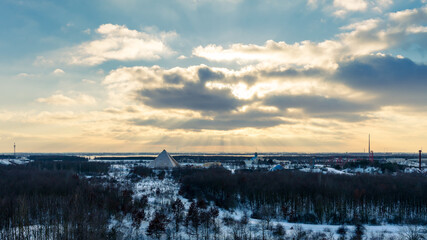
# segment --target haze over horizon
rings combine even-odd
[[[376,152],[415,152],[427,144],[427,0],[319,0],[295,1],[199,0],[143,1],[131,0],[58,1],[6,0],[0,3],[0,25],[3,32],[0,36],[0,152],[11,152],[16,141],[19,152],[159,152],[164,148],[171,152],[362,152],[367,148],[368,134],[371,133],[371,148]]]

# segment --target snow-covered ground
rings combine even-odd
[[[344,171],[338,170],[334,168],[328,167],[323,167],[319,168],[304,168],[300,169],[300,171],[307,172],[321,173],[336,174],[342,174],[351,175],[351,173]]]
[[[14,159],[0,159],[0,165],[16,165],[25,164],[30,162],[31,161],[26,158],[18,158]]]
[[[178,194],[179,188],[179,184],[175,182],[167,171],[165,178],[161,179],[157,177],[146,177],[134,183],[132,189],[134,193],[133,198],[138,200],[144,196],[148,197],[148,206],[147,218],[140,226],[136,227],[132,225],[132,220],[130,216],[126,216],[122,220],[112,219],[110,223],[110,228],[114,228],[123,234],[124,239],[139,239],[145,235],[149,220],[155,210],[168,203],[172,199],[180,198],[187,210],[190,205],[190,201],[182,197]],[[287,236],[295,235],[300,231],[310,231],[313,233],[324,233],[331,237],[338,238],[337,229],[341,226],[337,225],[313,224],[307,224],[291,223],[281,220],[272,220],[270,224],[274,226],[281,224],[285,229]],[[385,225],[375,226],[365,225],[366,231],[365,236],[370,237],[377,236],[378,239],[394,237],[397,239],[409,226],[389,225]],[[109,176],[121,182],[125,182],[130,183],[130,180],[126,178],[131,170],[131,166],[123,164],[121,165],[112,165]],[[245,209],[239,209],[230,211],[223,209],[219,209],[219,221],[225,217],[230,217],[237,221],[239,221],[245,213]],[[255,235],[261,237],[261,220],[249,218],[248,229],[252,229]],[[225,226],[224,223],[221,227],[221,236],[230,238],[233,231],[230,226]],[[349,174],[349,173],[331,168],[325,168],[319,171],[322,172],[341,174]],[[349,234],[354,231],[354,226],[347,226]],[[266,235],[272,237],[272,231],[267,231]],[[183,229],[181,235],[185,238],[185,232]],[[245,215],[250,216],[251,212],[247,211]],[[315,169],[302,170],[305,171],[311,171]]]
[[[421,171],[419,168],[415,167],[407,167],[409,168],[405,168],[404,172],[407,173],[420,173],[427,174],[427,169],[425,166]]]

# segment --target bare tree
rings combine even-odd
[[[406,227],[400,234],[404,240],[422,240],[427,239],[427,229],[423,229],[417,226],[412,226],[410,227]]]

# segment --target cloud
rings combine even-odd
[[[269,40],[263,45],[237,43],[226,47],[213,44],[195,47],[192,52],[193,56],[204,58],[210,61],[226,63],[237,63],[242,65],[255,64],[260,64],[270,66],[285,66],[289,67],[293,66],[306,68],[315,67],[330,69],[336,69],[339,62],[393,48],[405,46],[411,43],[425,44],[425,34],[426,30],[423,24],[427,22],[427,6],[419,9],[406,10],[392,13],[387,15],[383,18],[370,19],[358,22],[352,24],[341,28],[344,32],[335,36],[335,39],[320,42],[302,41],[291,44],[284,42],[278,42]]]
[[[95,40],[83,43],[66,52],[66,60],[69,64],[84,65],[97,65],[110,60],[126,61],[137,60],[145,60],[149,61],[156,60],[173,55],[175,51],[172,51],[166,42],[178,35],[174,32],[147,33],[129,29],[125,25],[103,24],[95,31],[100,35],[100,39]]]
[[[157,66],[149,67],[123,67],[110,72],[103,82],[109,92],[110,102],[114,107],[105,110],[109,113],[127,117],[128,121],[131,125],[154,127],[168,130],[181,129],[198,131],[207,130],[227,131],[245,128],[262,129],[316,120],[321,121],[325,124],[344,123],[355,123],[376,120],[384,107],[397,106],[417,107],[427,99],[420,93],[427,90],[423,85],[423,76],[427,75],[424,65],[417,64],[407,59],[380,54],[355,57],[338,61],[336,69],[286,67],[280,66],[250,66],[237,70],[209,67],[204,65],[166,69]],[[128,106],[136,106],[137,112],[128,112],[124,110]],[[405,90],[405,82],[415,86]],[[362,26],[350,26],[358,29]]]
[[[43,66],[48,65],[52,65],[56,62],[52,59],[48,58],[44,56],[37,56],[34,62],[32,63],[36,66]]]
[[[347,11],[363,11],[367,9],[368,4],[366,0],[334,0],[333,5],[337,8],[343,9]]]
[[[140,91],[140,98],[146,105],[157,108],[170,108],[189,109],[199,111],[230,111],[235,109],[241,104],[240,101],[233,96],[230,90],[226,89],[221,90],[215,89],[209,89],[200,83],[188,83],[183,88],[175,87],[152,89],[145,89]]]
[[[141,119],[132,119],[130,123],[141,126],[150,126],[172,130],[173,129],[182,129],[199,131],[200,130],[231,130],[245,128],[267,128],[277,126],[284,124],[293,124],[292,122],[284,119],[279,111],[272,111],[271,109],[265,110],[252,108],[245,111],[222,112],[210,117],[197,117],[176,119],[172,118],[167,118],[153,117]]]
[[[315,9],[322,5],[327,12],[332,10],[334,15],[338,17],[344,17],[348,14],[354,12],[361,12],[372,11],[381,13],[385,9],[389,7],[393,4],[393,0],[307,0],[307,6],[312,9]]]
[[[308,0],[307,2],[307,6],[308,6],[312,9],[314,9],[318,7],[318,0]]]
[[[210,0],[178,0],[178,2],[180,2],[187,7],[190,7],[190,9],[196,10],[200,5],[209,4],[217,7],[218,5],[221,6],[225,6],[221,9],[224,10],[228,10],[244,0],[218,0],[214,1]]]
[[[274,106],[283,110],[287,110],[296,108],[298,109],[302,109],[306,116],[317,118],[333,118],[348,121],[359,121],[367,119],[366,114],[372,111],[379,110],[379,107],[374,104],[361,101],[359,102],[346,99],[330,98],[322,96],[306,95],[275,95],[265,97],[264,104],[268,106]]]
[[[282,124],[288,124],[288,121],[281,118],[281,113],[265,109],[259,106],[250,106],[254,99],[240,99],[233,90],[233,85],[238,81],[244,81],[245,78],[240,78],[240,74],[226,69],[211,68],[203,65],[184,68],[163,69],[157,66],[151,67],[141,67],[123,68],[113,71],[105,78],[104,83],[110,91],[111,102],[118,103],[123,103],[122,107],[107,109],[111,113],[118,114],[124,106],[137,103],[145,109],[140,119],[132,115],[131,123],[140,126],[155,126],[159,128],[201,130],[205,129],[216,130],[227,130],[251,127],[252,128],[260,128],[276,126]],[[221,86],[213,86],[213,83],[232,84],[227,87]]]
[[[244,103],[235,97],[229,89],[215,89],[206,87],[206,82],[220,80],[224,78],[223,72],[213,70],[203,66],[195,67],[191,67],[187,69],[177,68],[169,70],[164,70],[156,66],[151,68],[144,67],[124,68],[114,71],[107,76],[104,82],[110,90],[110,95],[117,99],[128,98],[130,101],[137,100],[148,106],[156,108],[169,108],[186,109],[198,111],[229,111],[235,109]],[[118,87],[121,90],[117,91]],[[124,95],[128,96],[122,97]]]
[[[334,79],[347,85],[355,89],[359,89],[380,98],[375,101],[385,105],[396,105],[423,106],[427,99],[427,77],[427,65],[415,63],[409,59],[405,58],[388,56],[375,55],[358,58],[354,60],[342,63],[335,74]]]
[[[128,106],[126,107],[121,109],[113,107],[110,107],[103,110],[104,112],[114,114],[119,114],[134,113],[138,113],[140,112],[138,108],[134,106]]]
[[[212,44],[204,47],[200,46],[193,49],[193,55],[199,57],[218,62],[236,62],[241,65],[253,63],[281,64],[290,65],[305,65],[318,66],[335,67],[335,60],[338,50],[343,47],[339,42],[333,41],[327,41],[320,43],[316,43],[308,41],[304,41],[300,43],[288,44],[285,42],[276,42],[272,40],[268,40],[263,46],[252,44],[234,44],[225,50],[223,47]]]
[[[62,69],[56,68],[58,69],[55,69],[52,73],[55,75],[61,75],[65,73]]]
[[[337,82],[327,82],[323,79],[330,77],[330,72],[316,69],[247,68],[236,71],[224,68],[215,68],[202,65],[183,68],[164,69],[157,66],[121,68],[113,71],[105,78],[103,83],[109,91],[110,102],[116,106],[107,110],[111,114],[123,114],[123,108],[130,105],[139,105],[140,111],[144,113],[139,119],[132,115],[130,123],[140,126],[154,126],[167,129],[216,130],[227,130],[243,128],[264,128],[290,124],[297,120],[311,117],[342,121],[360,121],[369,119],[363,114],[374,110],[375,107],[353,99],[361,95]],[[318,97],[308,98],[309,94],[318,94]],[[303,111],[294,111],[301,108]],[[287,106],[282,103],[286,102]]]
[[[32,76],[32,74],[24,73],[20,73],[16,75],[19,77],[23,77],[24,78]]]
[[[107,86],[111,102],[118,104],[126,102],[141,101],[145,101],[152,105],[165,106],[168,104],[176,106],[193,106],[200,110],[202,106],[209,105],[207,108],[215,108],[213,103],[209,103],[207,100],[197,99],[203,102],[201,104],[191,100],[192,97],[206,97],[212,100],[217,94],[227,98],[229,94],[226,90],[218,90],[207,88],[206,82],[218,80],[224,77],[222,72],[202,66],[193,66],[186,68],[180,68],[164,69],[157,66],[151,67],[142,67],[120,68],[113,71],[104,79],[103,84]],[[224,101],[218,99],[218,104]]]
[[[46,111],[42,111],[33,118],[35,119],[28,119],[28,121],[43,123],[47,124],[48,123],[54,123],[58,121],[62,121],[63,122],[73,120],[75,121],[79,116],[75,114],[75,113],[71,111],[51,112]]]
[[[246,128],[265,128],[272,127],[284,124],[288,124],[290,123],[279,118],[264,117],[262,118],[243,118],[235,117],[237,118],[221,119],[191,119],[177,123],[172,120],[148,119],[145,120],[135,119],[130,122],[133,124],[143,126],[151,126],[159,128],[163,128],[171,130],[175,129],[196,130],[219,130],[223,131],[239,129]]]
[[[82,79],[81,81],[84,83],[91,84],[95,84],[96,82],[96,81],[88,79]]]
[[[84,94],[73,94],[76,96],[72,97],[69,97],[59,93],[45,98],[38,98],[36,101],[40,103],[45,103],[51,105],[69,106],[74,105],[95,105],[96,103],[96,99],[91,96]]]

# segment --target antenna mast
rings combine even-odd
[[[16,157],[16,145],[14,141],[14,157]]]
[[[374,156],[373,156],[374,154],[372,150],[371,152],[370,143],[370,133],[368,136],[368,147],[369,159],[372,164],[374,160]]]
[[[371,152],[370,147],[370,133],[368,136],[368,153],[370,153]]]

